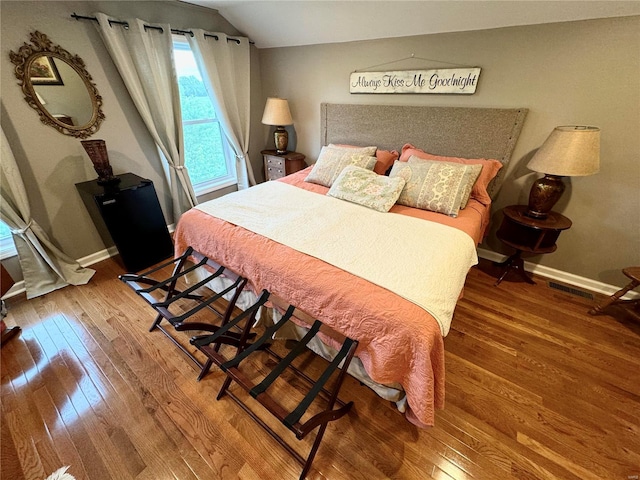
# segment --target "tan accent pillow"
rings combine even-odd
[[[377,150],[377,146],[372,146],[362,147],[349,145],[335,144],[329,144],[328,147],[337,149],[344,149],[357,150],[358,153],[366,154],[369,156],[375,156]]]
[[[358,149],[323,146],[319,156],[311,171],[305,179],[305,181],[331,187],[335,180],[345,167],[352,165],[358,166],[372,171],[376,163],[376,158],[366,151],[362,152]]]
[[[373,171],[380,175],[386,175],[386,173],[391,167],[395,161],[399,159],[399,153],[395,150],[384,150],[378,149],[374,151],[377,161]],[[333,144],[329,144],[329,146],[334,147],[357,148],[364,148],[369,149],[373,147],[360,147],[349,145]]]
[[[464,189],[460,205],[460,209],[464,209],[466,207],[471,196],[472,191],[483,168],[483,166],[479,164],[475,165],[469,165],[469,178],[464,185]],[[408,163],[418,163],[429,161],[412,155],[408,160]],[[454,165],[459,165],[458,163],[448,162]]]
[[[397,161],[390,172],[390,177],[400,177],[405,179],[405,186],[398,199],[397,203],[416,208],[442,213],[454,217],[458,214],[463,197],[466,191],[471,188],[475,180],[471,166],[438,161],[404,162]]]
[[[406,162],[413,155],[425,160],[442,161],[471,165],[476,164],[482,165],[482,171],[472,189],[471,198],[475,199],[484,205],[491,205],[491,198],[488,192],[488,187],[491,182],[503,165],[498,160],[492,159],[469,159],[457,157],[439,156],[428,153],[410,144],[404,144],[399,161]]]

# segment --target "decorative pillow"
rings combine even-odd
[[[397,203],[421,209],[437,212],[456,217],[460,208],[461,201],[471,179],[471,166],[456,164],[447,162],[425,161],[418,163],[398,162],[394,164],[390,174],[391,178],[400,177],[405,179],[405,186],[398,199]]]
[[[318,158],[311,171],[305,179],[305,181],[331,187],[335,180],[345,167],[352,165],[358,166],[372,171],[376,162],[376,158],[365,153],[358,152],[359,149],[341,148],[325,146],[322,149]]]
[[[393,164],[399,157],[399,153],[395,150],[384,150],[378,149],[374,152],[377,159],[376,165],[373,170],[378,174],[385,175],[390,168]],[[360,147],[349,145],[341,145],[329,144],[329,146],[334,147],[353,148],[357,148],[361,149],[366,148],[368,149],[373,147]]]
[[[387,171],[391,168],[394,163],[399,157],[399,153],[395,150],[385,150],[377,149],[376,154],[377,161],[373,171],[380,175],[385,175]]]
[[[333,144],[329,144],[328,147],[336,149],[345,149],[356,150],[360,153],[365,154],[369,156],[374,156],[377,150],[377,146],[372,146],[362,147],[350,145]]]
[[[488,186],[503,165],[498,160],[492,159],[469,159],[457,157],[438,156],[430,154],[409,144],[405,144],[402,149],[400,161],[405,163],[412,155],[426,160],[441,161],[471,165],[482,165],[482,170],[471,192],[471,197],[479,201],[484,205],[491,205],[491,199],[487,190]]]
[[[403,189],[406,181],[400,177],[392,178],[385,176],[381,176],[370,170],[355,166],[347,166],[342,171],[333,184],[327,193],[327,195],[374,209],[381,212],[388,212],[395,203]]]
[[[484,166],[477,164],[479,165],[468,165],[469,169],[467,173],[468,177],[464,182],[463,193],[461,200],[460,209],[464,209],[467,205],[468,202],[471,195],[472,189],[476,182]],[[408,160],[409,165],[410,164],[426,162],[429,160],[424,160],[412,155]],[[455,165],[460,165],[456,163],[446,162]]]

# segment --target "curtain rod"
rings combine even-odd
[[[83,20],[88,20],[98,22],[97,17],[78,15],[75,12],[70,16],[78,21]],[[193,32],[189,30],[171,29],[171,33],[177,34],[194,36]],[[113,20],[109,19],[109,24],[112,25],[112,24],[121,25],[128,29],[128,22],[124,21]],[[150,29],[163,31],[163,28],[158,26],[148,25],[144,25],[145,30]],[[240,40],[236,38],[227,36],[227,42],[232,41],[241,44]],[[215,40],[219,40],[218,36],[213,34],[209,34],[205,33],[204,35],[205,37],[214,38]],[[249,43],[253,45],[255,43],[249,40]]]

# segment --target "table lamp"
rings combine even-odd
[[[552,132],[527,165],[529,169],[545,175],[534,182],[530,192],[527,215],[534,218],[545,219],[566,188],[562,178],[564,176],[583,176],[595,174],[599,171],[600,141],[600,128],[591,126],[558,126]]]
[[[284,127],[286,125],[292,125],[293,123],[287,100],[273,97],[268,97],[263,115],[262,124],[276,126],[274,137],[276,150],[276,154],[281,155],[287,153],[288,138],[288,134]]]

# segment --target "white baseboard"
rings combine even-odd
[[[620,287],[607,284],[583,277],[541,265],[524,261],[524,265],[526,271],[590,291],[599,293],[609,296],[618,291]],[[100,251],[77,260],[83,267],[87,267],[116,255],[118,253],[116,247],[112,247]],[[491,261],[500,262],[504,261],[507,257],[494,251],[478,248],[478,256]],[[5,299],[9,298],[25,292],[24,281],[19,281],[1,298]],[[622,299],[635,299],[640,298],[640,293],[633,291],[626,294]],[[174,231],[176,225],[168,225],[170,233]]]
[[[107,259],[118,254],[117,247],[113,246],[105,249],[77,260],[80,265],[84,267],[87,267],[99,262]]]
[[[607,284],[583,277],[559,270],[525,261],[524,266],[526,271],[555,280],[586,290],[603,294],[609,296],[618,291],[620,287]],[[490,250],[478,248],[478,256],[485,259],[497,262],[502,262],[507,258],[506,256]],[[633,299],[640,298],[640,293],[636,292],[628,292],[622,299]]]

